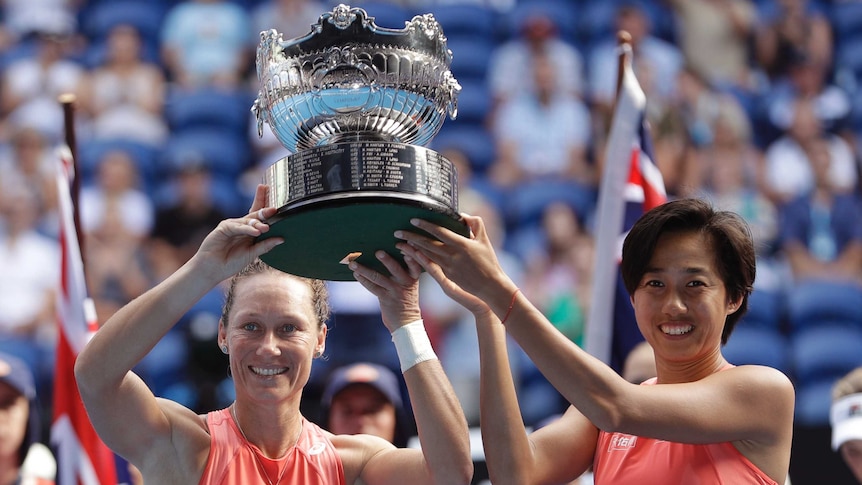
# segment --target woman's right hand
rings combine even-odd
[[[454,282],[448,278],[440,266],[414,247],[406,243],[399,243],[395,246],[405,255],[405,260],[415,261],[438,283],[445,294],[472,313],[477,317],[490,313],[492,311],[485,302],[476,296],[464,290]]]
[[[487,297],[491,296],[496,288],[495,282],[504,287],[514,286],[499,264],[496,255],[481,218],[467,215],[462,215],[471,232],[471,237],[465,237],[441,226],[421,219],[414,219],[410,222],[418,228],[432,235],[435,239],[430,238],[417,232],[397,231],[395,237],[405,240],[396,247],[406,252],[408,246],[425,257],[423,261],[435,263],[447,278],[463,290],[487,301]]]
[[[232,276],[261,255],[266,253],[276,246],[284,242],[282,237],[273,237],[258,241],[257,237],[269,231],[269,226],[265,221],[276,214],[278,209],[274,207],[265,207],[268,190],[268,186],[260,184],[257,188],[252,206],[248,214],[239,218],[224,219],[216,228],[207,235],[194,257],[197,263],[210,269],[213,274],[223,279]]]

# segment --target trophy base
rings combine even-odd
[[[332,281],[354,281],[353,272],[348,267],[347,262],[352,259],[383,274],[390,274],[374,254],[377,250],[384,250],[403,265],[403,257],[394,245],[401,240],[393,236],[396,229],[423,233],[409,222],[412,218],[426,219],[466,237],[469,233],[469,228],[458,215],[423,202],[400,198],[375,197],[371,198],[351,198],[308,204],[298,208],[281,212],[269,220],[270,230],[261,239],[277,236],[285,238],[285,242],[260,257],[265,262],[275,268],[294,275]]]

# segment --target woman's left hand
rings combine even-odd
[[[355,261],[351,262],[349,268],[354,271],[354,278],[379,299],[383,322],[391,332],[404,325],[420,319],[418,279],[422,269],[411,257],[405,257],[406,268],[400,265],[396,259],[384,251],[379,250],[374,254],[383,264],[389,272],[391,277],[360,264]]]

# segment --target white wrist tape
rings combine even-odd
[[[437,359],[429,338],[425,330],[423,320],[420,319],[405,325],[392,332],[392,341],[394,342],[398,356],[402,373],[403,373],[417,364],[426,360]]]

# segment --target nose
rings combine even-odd
[[[280,355],[281,351],[279,345],[279,340],[275,333],[276,332],[268,331],[262,339],[261,344],[258,350],[258,353],[268,353],[272,355]]]
[[[688,309],[681,295],[675,291],[668,291],[663,306],[664,313],[671,315],[678,315],[683,313]]]

